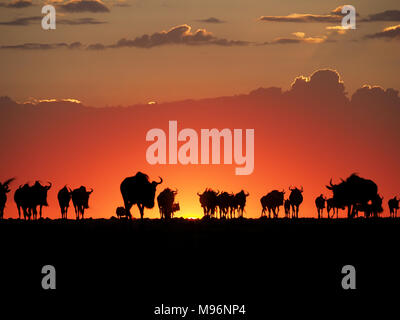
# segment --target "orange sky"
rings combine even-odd
[[[55,184],[49,192],[49,206],[44,215],[54,218],[60,216],[55,195],[66,183],[71,187],[94,187],[87,216],[109,218],[122,203],[118,187],[124,177],[143,171],[153,179],[161,176],[165,179],[158,191],[166,187],[177,188],[183,216],[201,216],[202,212],[196,193],[209,187],[230,192],[249,191],[247,217],[259,217],[261,210],[259,198],[273,189],[288,189],[289,185],[303,186],[305,200],[299,215],[316,216],[313,199],[321,193],[329,194],[324,186],[332,176],[336,182],[354,172],[376,181],[385,203],[400,190],[398,132],[400,104],[396,94],[386,88],[400,89],[396,71],[399,67],[400,8],[397,1],[353,1],[358,13],[357,28],[340,34],[326,28],[339,24],[330,22],[277,21],[295,13],[331,20],[332,10],[344,4],[337,1],[201,1],[159,0],[97,1],[88,8],[81,5],[79,0],[71,0],[79,8],[74,12],[68,9],[69,1],[57,2],[57,30],[43,31],[40,26],[42,1],[27,1],[24,6],[5,0],[0,5],[0,59],[1,63],[0,94],[20,103],[31,100],[32,105],[17,105],[7,100],[0,100],[0,150],[0,181],[16,176],[6,209],[5,217],[16,217],[16,209],[11,197],[16,187],[28,181],[51,181]],[[178,129],[193,128],[200,134],[200,129],[225,128],[255,129],[255,170],[250,176],[235,176],[234,165],[149,165],[144,155],[150,143],[145,140],[147,131],[153,128],[168,129],[168,120],[178,120]],[[327,68],[337,71],[317,73],[317,77],[294,81],[299,76],[311,76],[315,71]],[[277,87],[283,90],[260,90],[247,94],[258,87]],[[158,217],[158,210],[148,210],[144,216]],[[75,99],[81,103],[56,102],[67,98]],[[365,84],[382,87],[360,89]],[[45,103],[37,103],[44,99],[58,99]],[[261,21],[263,15],[274,21]],[[119,105],[132,106],[128,108],[110,107]],[[157,101],[156,105],[146,105],[150,101]],[[132,214],[139,216],[136,207]],[[226,98],[201,98],[231,96]]]

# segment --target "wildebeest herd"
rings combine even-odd
[[[383,210],[383,197],[379,196],[377,184],[371,180],[362,178],[355,174],[353,174],[346,179],[337,184],[331,182],[325,187],[332,192],[332,197],[326,199],[322,193],[315,200],[318,218],[322,218],[326,208],[327,218],[339,217],[339,210],[347,210],[347,218],[355,218],[361,211],[366,218],[373,217],[379,217]],[[132,219],[130,210],[133,205],[137,205],[142,220],[144,216],[144,208],[154,208],[157,186],[163,182],[161,176],[158,181],[150,181],[148,176],[140,171],[134,176],[125,178],[120,185],[120,189],[124,205],[116,208],[116,217]],[[203,193],[197,193],[205,218],[216,218],[225,219],[240,218],[244,215],[247,198],[250,194],[242,190],[236,194],[223,191],[216,191],[210,188],[206,188]],[[44,185],[37,181],[33,185],[25,184],[20,186],[15,190],[14,198],[18,211],[18,218],[21,219],[21,212],[25,220],[42,218],[43,207],[48,206],[47,194],[53,185],[49,182]],[[300,205],[303,201],[303,188],[289,187],[290,194],[285,200],[285,191],[273,190],[260,199],[262,209],[260,217],[266,217],[268,212],[268,217],[278,218],[280,206],[284,206],[284,218],[298,218]],[[75,211],[77,220],[84,219],[84,211],[89,208],[89,198],[93,190],[82,186],[73,190],[65,186],[57,194],[62,219],[67,219],[68,210],[71,200]],[[161,219],[168,219],[173,218],[175,212],[180,210],[179,203],[174,201],[179,190],[174,190],[166,188],[156,197]],[[0,183],[0,219],[3,219],[4,211],[7,200],[7,194],[11,191],[9,185],[16,179],[12,178]],[[388,201],[390,217],[397,217],[397,211],[399,207],[399,199],[395,197]]]

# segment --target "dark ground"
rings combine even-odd
[[[52,220],[32,221],[0,220],[1,266],[1,303],[31,301],[39,311],[55,307],[58,312],[73,312],[82,306],[88,314],[110,312],[116,319],[180,319],[180,316],[153,316],[154,307],[163,303],[175,306],[201,304],[246,304],[246,317],[224,317],[228,319],[278,319],[303,315],[325,319],[325,315],[359,315],[361,310],[365,311],[399,291],[400,275],[399,249],[400,219],[360,219],[350,220],[318,220],[310,219],[288,220],[267,220],[189,221],[180,219],[171,221],[149,220],[140,221],[98,220],[70,221]],[[41,268],[48,263],[56,268],[56,290],[42,290],[41,285]],[[348,263],[356,268],[356,290],[343,290],[341,286],[341,268]],[[186,319],[222,319],[222,316],[203,316],[186,316]],[[270,316],[279,312],[279,318]]]

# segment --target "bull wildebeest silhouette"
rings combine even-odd
[[[271,210],[274,218],[277,218],[279,213],[279,207],[283,205],[284,203],[284,196],[285,192],[283,191],[273,190],[266,195],[261,198],[260,200],[262,207],[262,212],[261,216],[267,215],[266,214],[266,209],[268,209],[269,218],[271,218]]]
[[[133,205],[136,204],[140,212],[141,219],[143,219],[144,212],[144,208],[154,208],[154,201],[157,185],[161,184],[163,180],[162,180],[161,176],[159,182],[154,181],[150,182],[149,177],[145,174],[141,172],[137,172],[135,176],[125,178],[122,182],[120,186],[120,190],[123,198],[125,209],[130,215],[130,210]]]
[[[237,209],[239,218],[240,217],[243,217],[244,212],[246,203],[246,199],[249,195],[249,193],[248,192],[244,192],[244,190],[242,190],[236,194],[235,195],[233,200],[233,205],[231,205],[231,211],[232,213],[232,208],[233,206],[233,217],[235,217],[234,213],[236,212],[234,210]]]
[[[122,217],[125,217],[129,219],[132,219],[132,217],[130,213],[126,211],[124,207],[120,206],[116,208],[116,214],[118,218],[122,219]]]
[[[179,205],[178,203],[174,203],[176,194],[178,190],[174,191],[169,188],[165,188],[157,197],[157,201],[160,213],[160,218],[163,219],[169,219],[173,217],[174,212],[180,209]]]
[[[299,208],[299,207],[303,201],[303,194],[302,196],[303,191],[303,187],[301,187],[301,189],[296,188],[298,187],[293,188],[289,187],[289,189],[291,192],[290,196],[289,197],[290,202],[292,211],[292,218],[298,218]]]
[[[67,219],[67,214],[70,202],[72,195],[72,190],[66,187],[65,185],[62,189],[60,189],[57,195],[58,202],[60,207],[62,218],[63,219]]]
[[[203,208],[205,218],[206,217],[212,217],[215,215],[217,206],[218,206],[218,198],[219,192],[213,190],[209,188],[206,188],[204,192],[202,194],[198,193],[196,194],[199,196],[199,200],[202,208]]]
[[[347,207],[348,211],[348,218],[353,218],[357,213],[357,208],[366,208],[369,202],[377,199],[378,192],[378,188],[376,184],[372,180],[366,179],[360,177],[356,174],[353,174],[345,180],[342,179],[341,183],[334,185],[331,178],[330,185],[325,186],[333,192],[333,198],[336,203],[337,207]]]
[[[322,194],[315,199],[315,204],[317,208],[318,215],[318,219],[320,219],[323,215],[323,210],[325,207],[325,203],[326,201],[323,195]],[[329,215],[328,213],[328,217],[329,219]]]
[[[26,218],[30,219],[31,215],[33,219],[37,219],[38,212],[37,207],[39,207],[39,214],[42,219],[42,210],[43,206],[48,206],[47,199],[47,194],[52,185],[49,181],[47,186],[41,185],[39,181],[36,181],[34,185],[30,187],[28,183],[24,184],[26,185],[21,186],[15,191],[14,198],[18,209],[19,217],[20,219],[20,212],[22,207],[25,220]]]
[[[389,200],[388,203],[390,213],[390,217],[397,217],[397,211],[399,208],[399,198],[398,200],[396,195],[395,197]]]
[[[73,204],[76,215],[76,220],[83,219],[84,219],[84,211],[89,208],[89,197],[93,190],[87,191],[86,187],[85,186],[81,186],[81,187],[74,189],[71,194]]]
[[[15,178],[11,178],[2,183],[0,181],[0,219],[3,219],[4,211],[5,206],[7,201],[7,193],[9,193],[10,192],[9,185]]]

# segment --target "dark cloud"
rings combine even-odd
[[[196,20],[199,22],[206,23],[210,23],[217,24],[223,23],[227,22],[214,17],[209,17],[211,18]]]
[[[310,77],[304,76],[300,76],[296,78],[292,84],[290,90],[286,93],[290,96],[300,100],[309,98],[323,100],[327,103],[345,103],[347,100],[344,84],[336,70],[326,69],[316,70]]]
[[[340,22],[345,15],[342,11],[343,6],[339,6],[327,14],[306,14],[308,13],[302,14],[294,13],[284,16],[261,16],[258,20],[262,21],[273,22],[284,22],[307,23],[336,23]],[[355,14],[358,16],[358,13]]]
[[[369,15],[369,17],[362,20],[361,21],[365,22],[384,21],[400,21],[400,10],[386,10],[386,11],[374,14]]]
[[[400,105],[399,91],[395,90],[391,88],[385,89],[379,86],[364,85],[364,86],[355,91],[353,95],[351,100],[353,104],[365,108],[369,106],[383,106],[387,107],[389,106]]]
[[[25,8],[33,5],[31,0],[15,0],[8,3],[0,3],[0,7],[13,8],[18,9]]]
[[[297,36],[296,34],[296,38],[278,38],[273,40],[273,41],[265,43],[266,44],[298,44],[302,43],[311,44],[317,44],[325,42],[328,38],[326,36],[314,37],[307,37],[302,33],[296,33],[298,34],[302,34],[302,36]]]
[[[43,16],[34,16],[32,17],[24,17],[15,19],[10,21],[6,21],[0,22],[0,25],[13,26],[27,26],[33,24],[38,23],[42,20]],[[87,17],[89,18],[67,19],[57,19],[56,24],[75,25],[86,25],[103,24],[107,23],[107,22]]]
[[[108,22],[104,21],[98,20],[94,18],[86,17],[88,18],[69,19],[58,19],[57,22],[58,24],[75,25],[90,25],[105,24]]]
[[[121,39],[115,44],[108,47],[112,48],[131,47],[146,48],[150,48],[158,46],[175,44],[196,45],[208,45],[231,46],[245,46],[250,44],[250,42],[244,41],[229,40],[215,37],[212,33],[204,29],[199,29],[194,32],[191,31],[191,27],[185,24],[183,25],[176,26],[167,31],[157,32],[150,35],[145,34],[132,40],[126,39]]]
[[[88,50],[102,50],[106,49],[106,46],[100,43],[95,43],[97,44],[92,44],[88,46],[87,47]]]
[[[378,39],[382,38],[387,39],[395,39],[400,40],[400,25],[395,25],[397,26],[393,26],[385,28],[383,31],[374,34],[368,35],[366,35],[365,38],[374,39]]]
[[[0,46],[0,49],[10,49],[31,50],[50,50],[64,48],[73,49],[77,49],[82,47],[82,44],[79,42],[74,42],[70,44],[66,43],[54,43],[50,44],[40,43],[27,43],[16,45],[4,45]]]
[[[72,0],[62,3],[54,3],[57,7],[64,11],[72,13],[86,12],[99,13],[110,12],[110,9],[100,0]]]
[[[258,19],[261,21],[274,22],[285,22],[308,23],[315,22],[324,23],[336,23],[341,21],[342,17],[335,14],[320,15],[314,14],[298,14],[294,13],[286,16],[262,16]]]
[[[34,16],[30,17],[27,17],[17,18],[13,20],[8,21],[4,21],[0,22],[0,25],[15,26],[26,26],[32,24],[30,23],[35,23],[42,20],[42,17],[40,16]]]

